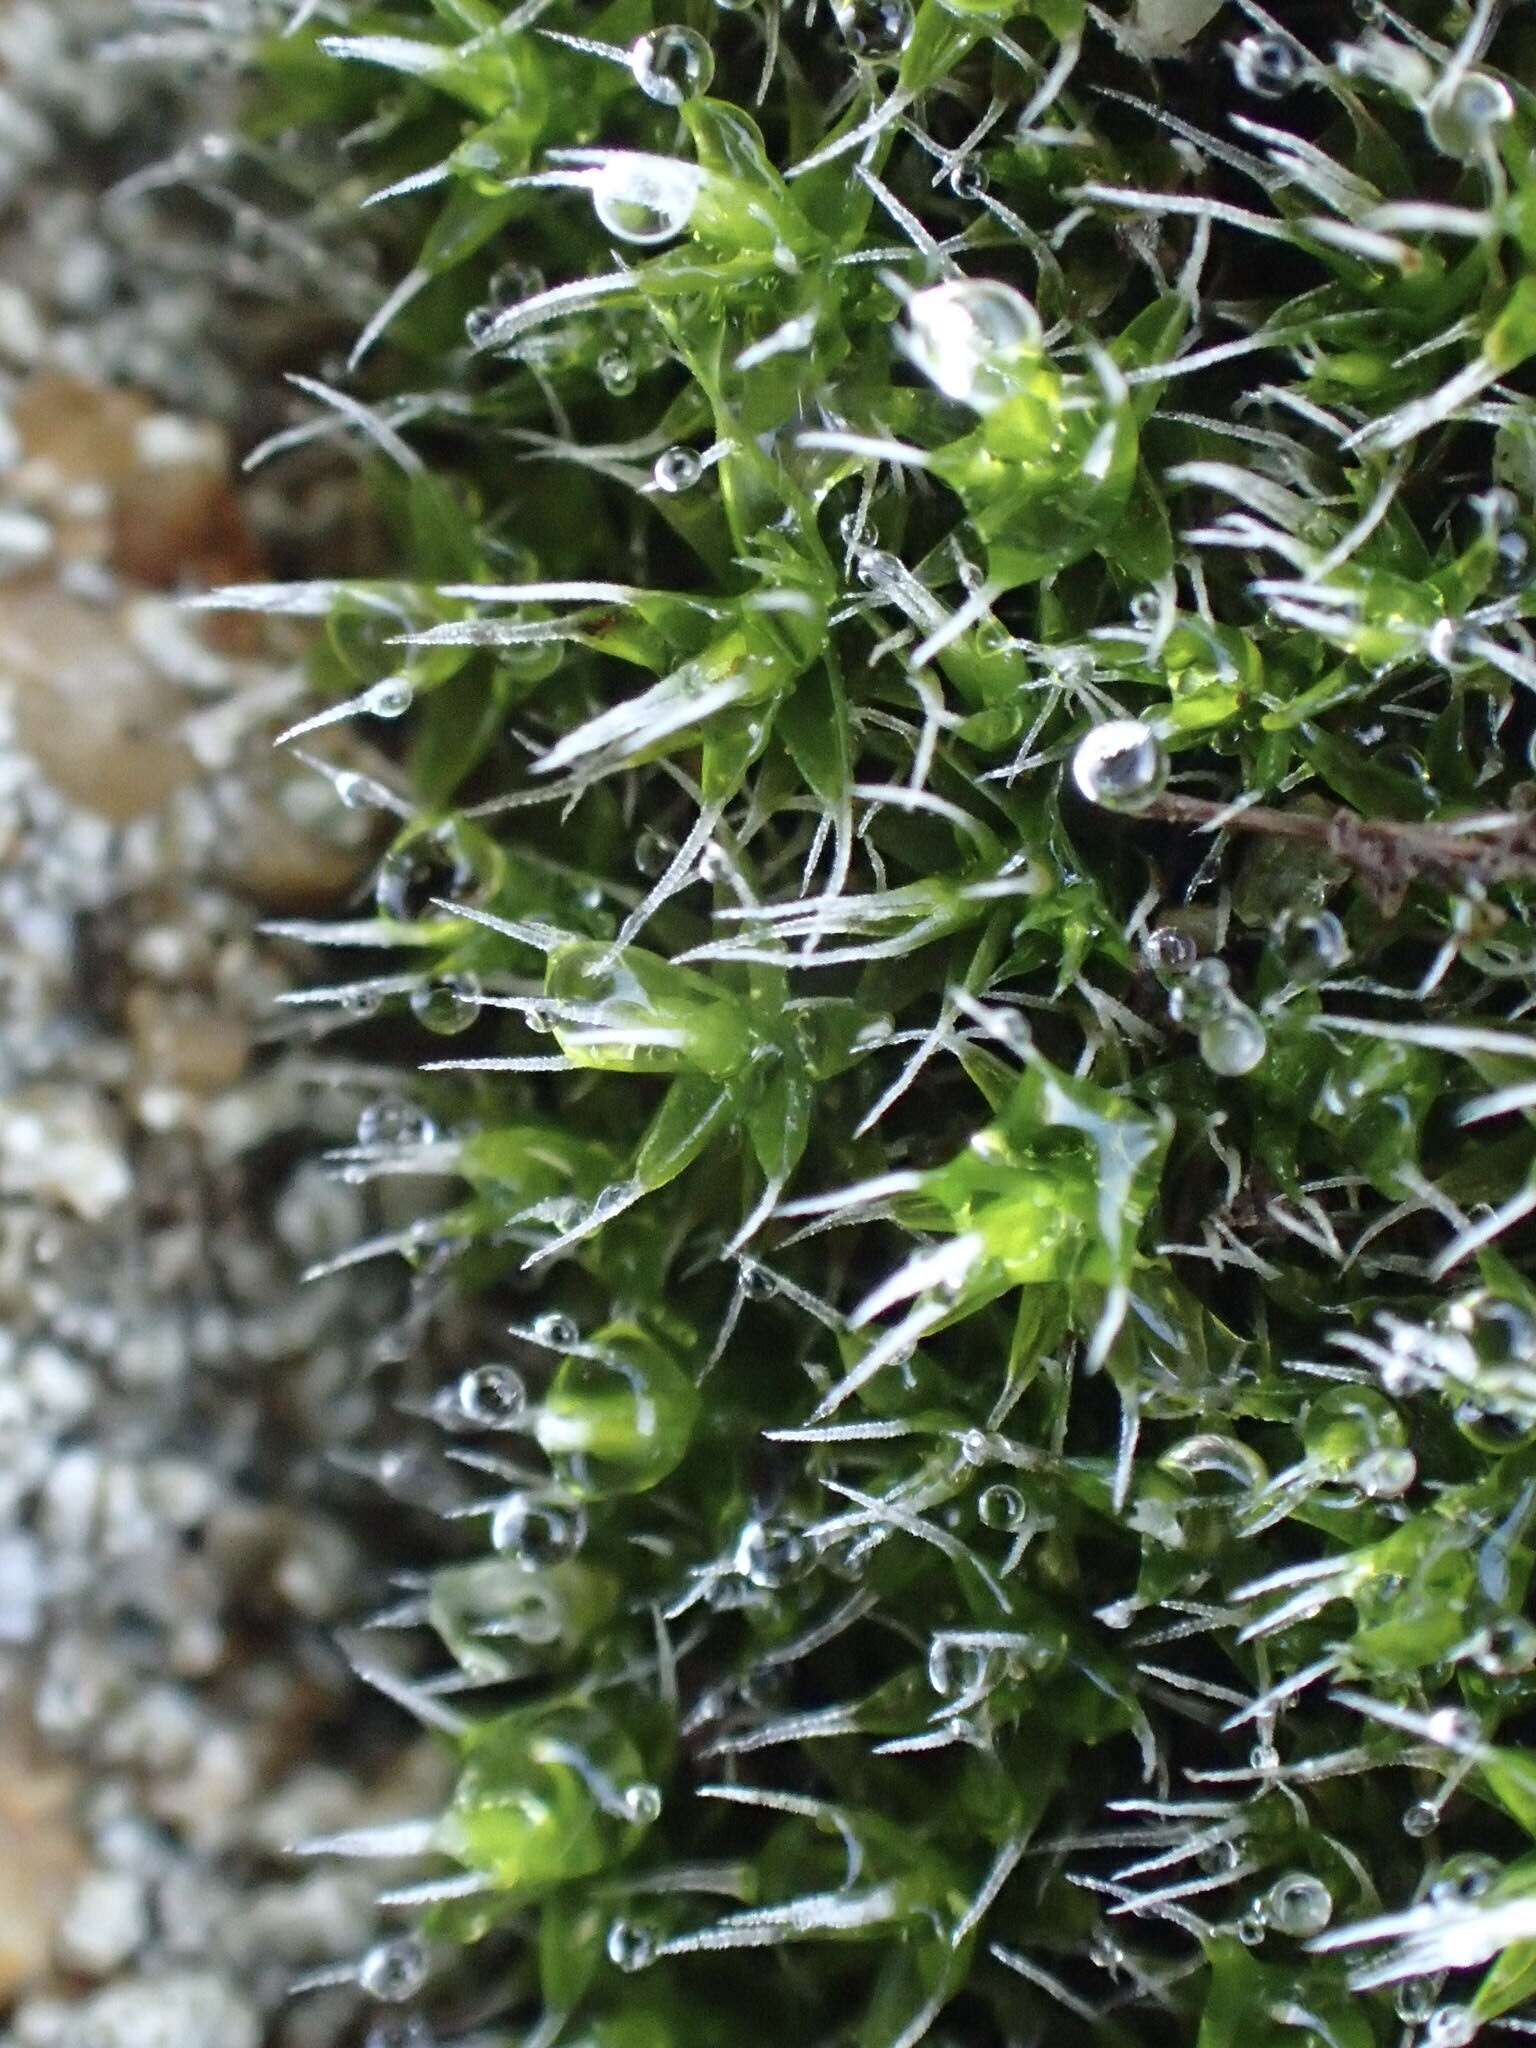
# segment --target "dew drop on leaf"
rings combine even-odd
[[[594,213],[605,230],[619,240],[642,246],[659,244],[681,235],[692,220],[703,178],[696,166],[671,160],[615,153],[597,169],[591,188]]]
[[[1125,719],[1106,722],[1092,729],[1079,743],[1072,757],[1072,777],[1081,794],[1101,808],[1134,814],[1154,801],[1166,787],[1169,766],[1165,750],[1151,727],[1139,720]]]
[[[611,1963],[627,1974],[643,1970],[654,1960],[656,1945],[654,1937],[649,1931],[634,1923],[618,1920],[610,1926],[606,1941],[606,1953]]]
[[[686,100],[707,91],[714,75],[714,57],[708,41],[696,31],[681,25],[665,25],[640,36],[629,51],[632,74],[646,96],[664,106],[678,107]]]
[[[440,1036],[458,1035],[471,1027],[481,1014],[482,994],[478,980],[470,974],[455,974],[417,988],[411,993],[410,1004],[413,1015],[424,1028]]]
[[[1280,1933],[1298,1939],[1311,1937],[1323,1931],[1332,1917],[1333,1901],[1329,1888],[1313,1875],[1303,1872],[1292,1872],[1277,1880],[1265,1896],[1263,1910],[1268,1923]]]
[[[526,1406],[526,1389],[520,1374],[508,1364],[488,1363],[464,1372],[456,1385],[457,1408],[465,1420],[481,1428],[503,1428],[518,1418]]]
[[[425,1985],[429,1970],[429,1957],[424,1944],[410,1935],[379,1943],[365,1953],[358,1968],[358,1985],[368,1997],[387,2003],[400,2003],[415,1997]]]
[[[510,1497],[497,1508],[491,1523],[491,1540],[494,1550],[532,1570],[545,1569],[578,1553],[587,1534],[584,1515],[520,1494]]]
[[[999,1483],[985,1489],[978,1500],[977,1508],[978,1516],[984,1526],[996,1530],[1015,1532],[1021,1527],[1027,1516],[1027,1503],[1018,1489],[1006,1483]]]
[[[675,446],[664,451],[657,459],[653,468],[653,480],[658,490],[670,495],[683,492],[696,485],[703,473],[702,461],[695,451],[683,446]]]
[[[1266,1029],[1255,1013],[1244,1004],[1234,1001],[1226,1010],[1201,1028],[1198,1041],[1201,1059],[1212,1072],[1227,1077],[1239,1077],[1252,1071],[1263,1060],[1267,1047]]]
[[[424,1110],[402,1097],[390,1096],[366,1106],[359,1116],[356,1136],[359,1147],[406,1147],[430,1144],[437,1135],[435,1124]]]
[[[1430,1885],[1429,1899],[1436,1904],[1465,1905],[1485,1895],[1502,1875],[1503,1866],[1493,1857],[1473,1852],[1465,1852],[1446,1859]]]
[[[994,280],[958,279],[917,292],[907,304],[907,348],[915,364],[941,392],[978,410],[991,410],[1014,394],[1022,368],[1038,355],[1042,340],[1041,322],[1029,300],[1011,286]]]
[[[849,49],[866,58],[898,56],[911,38],[915,17],[909,0],[834,0],[833,12],[840,32]]]
[[[1259,97],[1275,99],[1287,96],[1299,83],[1306,68],[1302,50],[1287,37],[1270,34],[1256,34],[1244,38],[1233,51],[1234,74],[1241,88]]]
[[[414,686],[406,677],[388,677],[373,686],[363,695],[362,708],[371,715],[388,720],[398,719],[410,709],[415,697]]]

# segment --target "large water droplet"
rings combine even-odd
[[[913,35],[914,15],[910,0],[834,0],[833,12],[840,32],[849,49],[866,59],[898,56]]]
[[[1153,729],[1140,720],[1124,719],[1105,722],[1092,730],[1079,742],[1072,759],[1072,777],[1078,789],[1089,801],[1109,810],[1134,813],[1154,802],[1166,786],[1169,770],[1166,752]]]
[[[632,358],[620,348],[606,350],[597,360],[597,371],[606,391],[614,397],[626,396],[634,390],[638,380],[636,368]]]
[[[774,1529],[755,1519],[742,1530],[733,1558],[734,1569],[754,1585],[767,1590],[779,1589],[804,1573],[814,1561],[814,1553],[810,1544],[794,1529]]]
[[[908,351],[919,368],[944,394],[985,412],[1014,394],[1021,367],[1040,352],[1043,329],[1034,308],[1020,292],[999,281],[958,279],[917,292],[907,305]]]
[[[1291,92],[1300,82],[1306,67],[1304,54],[1299,46],[1286,37],[1272,34],[1256,34],[1244,38],[1233,51],[1233,69],[1238,83],[1243,90],[1265,98],[1280,98]]]
[[[1348,958],[1349,946],[1342,923],[1333,912],[1324,910],[1295,912],[1283,915],[1278,927],[1287,972],[1293,980],[1304,982],[1320,980],[1338,971]]]
[[[467,974],[455,974],[415,989],[410,998],[412,1013],[425,1029],[442,1036],[457,1035],[470,1028],[478,1019],[482,1005],[482,992],[477,978]]]
[[[1479,1364],[1495,1368],[1536,1363],[1536,1322],[1522,1306],[1483,1287],[1462,1294],[1446,1310],[1445,1323],[1452,1331],[1468,1340]]]
[[[650,99],[668,107],[679,107],[684,101],[707,91],[714,74],[714,56],[708,41],[695,30],[681,25],[665,25],[640,36],[630,50],[630,66],[636,81]]]
[[[656,1945],[654,1936],[646,1929],[632,1922],[617,1920],[609,1928],[606,1943],[606,1953],[611,1963],[626,1973],[634,1973],[644,1969],[654,1960]]]
[[[1367,1454],[1350,1470],[1349,1479],[1367,1499],[1396,1499],[1409,1489],[1417,1475],[1417,1461],[1413,1452],[1405,1447],[1384,1446]]]
[[[1303,1872],[1293,1872],[1277,1880],[1265,1896],[1263,1911],[1268,1921],[1278,1932],[1294,1938],[1308,1938],[1322,1932],[1332,1918],[1333,1902],[1329,1888],[1313,1875]]]
[[[982,1492],[977,1504],[978,1517],[985,1527],[1012,1533],[1018,1531],[1027,1518],[1027,1505],[1023,1494],[1015,1487],[1004,1482],[991,1485]]]
[[[471,1369],[462,1375],[455,1390],[457,1406],[463,1419],[477,1427],[489,1429],[505,1428],[521,1415],[526,1405],[526,1389],[520,1374],[510,1365],[489,1363]]]
[[[652,1782],[641,1780],[627,1786],[620,1797],[625,1817],[633,1826],[651,1826],[660,1816],[663,1804],[661,1789]]]
[[[1476,158],[1493,145],[1498,130],[1512,121],[1515,112],[1512,96],[1502,81],[1485,72],[1467,71],[1433,92],[1424,108],[1425,127],[1436,148],[1463,161]]]
[[[569,1351],[580,1339],[580,1327],[573,1318],[559,1311],[551,1311],[539,1315],[532,1324],[532,1333],[540,1343],[561,1351]]]
[[[369,1105],[360,1113],[357,1126],[357,1144],[361,1147],[408,1147],[431,1143],[437,1134],[435,1125],[424,1110],[402,1097],[391,1096]]]
[[[669,159],[617,154],[607,159],[597,171],[591,188],[594,213],[605,230],[618,239],[640,245],[656,245],[682,234],[691,221],[703,180],[698,167]]]
[[[1478,2022],[1470,2006],[1457,2003],[1447,2003],[1433,2008],[1424,2023],[1423,2040],[1427,2048],[1463,2048],[1474,2039],[1478,2031]]]
[[[703,472],[702,461],[695,451],[684,446],[675,446],[666,450],[657,458],[653,470],[653,479],[657,489],[670,495],[683,492],[697,484]]]
[[[1172,926],[1161,926],[1147,933],[1142,946],[1142,956],[1148,968],[1161,979],[1175,979],[1189,973],[1198,960],[1198,948],[1188,932]]]
[[[1493,1677],[1512,1676],[1530,1670],[1536,1663],[1536,1627],[1519,1617],[1491,1624],[1483,1633],[1473,1654],[1475,1662],[1482,1671]]]
[[[532,1570],[545,1569],[577,1554],[586,1536],[585,1515],[521,1494],[510,1497],[499,1506],[491,1520],[491,1539],[494,1550]]]
[[[1263,1060],[1267,1047],[1267,1037],[1264,1026],[1255,1013],[1245,1005],[1234,1000],[1223,1013],[1201,1028],[1198,1041],[1201,1059],[1212,1072],[1225,1077],[1238,1077],[1249,1073]]]
[[[376,1944],[365,1953],[358,1968],[358,1984],[367,1996],[384,2003],[401,2003],[415,1997],[425,1985],[429,1972],[429,1956],[424,1944],[411,1935]]]
[[[1503,1874],[1503,1866],[1493,1857],[1473,1852],[1465,1852],[1447,1859],[1430,1885],[1429,1899],[1436,1904],[1466,1905],[1485,1895]]]
[[[396,676],[383,679],[363,695],[362,708],[371,715],[389,720],[398,718],[411,708],[415,695],[414,686],[406,677]]]

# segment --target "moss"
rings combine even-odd
[[[740,2038],[872,2048],[1034,2041],[1384,2044],[1407,2017],[1444,2048],[1521,2003],[1530,1979],[1533,1631],[1525,1616],[1536,1464],[1530,976],[1531,400],[1536,49],[1524,17],[1478,6],[1195,8],[1188,24],[1064,0],[851,0],[831,8],[395,2],[273,43],[256,123],[355,124],[399,283],[342,389],[311,385],[374,462],[400,538],[388,581],[225,595],[223,601],[331,614],[316,682],[394,737],[397,784],[346,783],[398,825],[357,978],[336,987],[419,1083],[463,1192],[392,1247],[451,1271],[509,1319],[525,1396],[448,1419],[486,1431],[487,1521],[518,1582],[433,1608],[470,1696],[415,1698],[465,1748],[466,1789],[423,1890],[428,1928],[526,2039],[672,2048]],[[353,1174],[408,1167],[421,1138],[359,1146]]]

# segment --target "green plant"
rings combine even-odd
[[[326,617],[315,680],[350,711],[397,721],[399,785],[331,768],[342,796],[391,817],[375,916],[304,936],[365,948],[363,973],[315,996],[409,1062],[440,1032],[414,1111],[373,1120],[344,1166],[356,1177],[452,1160],[463,1194],[369,1251],[404,1253],[518,1314],[505,1362],[471,1367],[440,1413],[480,1444],[489,1544],[434,1574],[426,1616],[471,1697],[390,1681],[462,1754],[450,1811],[417,1830],[426,1964],[456,1946],[518,2040],[642,2048],[751,2039],[882,2048],[1086,2038],[1362,2048],[1410,2023],[1447,2048],[1521,2004],[1536,1958],[1536,1763],[1521,1743],[1536,1685],[1527,1599],[1536,1480],[1532,973],[1531,546],[1536,420],[1521,368],[1536,346],[1536,28],[1497,5],[1091,7],[1081,0],[845,0],[811,7],[404,1],[329,10],[266,49],[256,130],[355,128],[402,271],[340,389],[307,386],[377,462],[399,549],[389,580],[226,591],[214,602]]]

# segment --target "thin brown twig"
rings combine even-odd
[[[1138,815],[1170,822],[1282,838],[1313,845],[1350,867],[1379,902],[1394,903],[1417,881],[1434,880],[1459,888],[1536,878],[1536,815],[1491,820],[1487,829],[1465,832],[1423,823],[1371,819],[1344,807],[1325,813],[1253,805],[1241,807],[1167,791],[1145,806]]]

